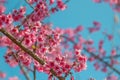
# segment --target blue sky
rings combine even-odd
[[[102,29],[103,31],[107,29],[108,32],[111,33],[113,24],[113,19],[115,12],[113,12],[113,11],[109,5],[109,4],[104,3],[96,4],[91,1],[93,0],[72,0],[66,5],[68,5],[67,9],[64,11],[57,12],[56,14],[50,16],[46,21],[51,22],[54,24],[54,27],[67,28],[74,28],[79,25],[83,25],[85,28],[90,27],[92,27],[92,22],[95,21],[99,21],[102,25]],[[79,73],[74,73],[75,79],[76,80],[87,80],[89,77],[93,77],[97,79],[95,80],[102,80],[104,79],[106,75],[103,73],[99,71],[96,71],[93,67],[92,63],[87,62],[87,70],[83,71]],[[1,57],[0,64],[0,70],[1,70],[7,73],[7,77],[18,75],[16,76],[20,77],[20,80],[25,80],[25,79],[20,73],[19,68],[10,68],[9,65],[4,62],[3,54],[4,56],[6,49],[6,48],[0,48],[0,59]],[[6,5],[7,9],[6,13],[9,13],[14,8],[18,9],[20,5],[26,6],[24,0],[7,0],[7,1]],[[95,46],[97,46],[98,41],[102,38],[103,40],[103,35],[102,37],[101,32],[91,35],[89,35],[89,39],[90,38],[94,39],[95,43],[94,47]],[[43,74],[44,73],[39,73],[37,79],[38,80],[47,80],[47,75]],[[88,31],[86,30],[81,33],[85,38],[88,38]],[[109,53],[109,51],[111,44],[107,43],[106,42],[105,48]],[[29,8],[28,13],[32,10],[30,9]],[[116,39],[116,41],[117,43],[119,39]],[[119,25],[115,25],[118,27],[119,27]],[[4,80],[8,80],[7,78]],[[28,4],[27,6],[29,7]],[[99,34],[99,38],[98,36]]]

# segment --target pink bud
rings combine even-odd
[[[113,39],[113,35],[108,35],[108,39],[111,40]]]
[[[4,13],[6,8],[2,5],[0,5],[0,14],[3,13]]]
[[[98,22],[96,21],[93,22],[94,26],[99,27],[102,25]]]
[[[10,77],[9,80],[19,80],[17,76],[13,76],[15,77]]]
[[[117,55],[116,54],[116,50],[114,49],[112,49],[111,54],[113,56]]]
[[[105,67],[103,68],[102,69],[103,72],[107,72],[107,68]]]
[[[83,26],[79,26],[73,31],[76,33],[82,31],[84,29]]]
[[[117,4],[118,2],[118,0],[110,0],[110,3],[113,4]]]
[[[93,2],[98,3],[102,2],[100,1],[102,0],[93,0]]]
[[[73,77],[72,75],[70,80],[74,80],[74,75]]]
[[[6,74],[2,72],[0,72],[0,78],[5,78],[6,76]]]
[[[54,0],[50,0],[50,5],[54,3],[56,1]]]

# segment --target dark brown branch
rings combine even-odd
[[[60,80],[65,80],[65,78],[57,75],[55,71],[52,69],[49,71]]]
[[[38,57],[38,56],[34,54],[34,52],[30,50],[23,45],[17,40],[9,33],[3,28],[1,29],[0,30],[1,34],[2,33],[7,37],[14,43],[18,46],[25,52],[37,61],[42,65],[46,64],[45,63],[45,61],[44,61]],[[62,77],[57,75],[55,71],[52,69],[49,71],[60,80],[66,80]]]
[[[28,49],[24,46],[21,44],[20,43],[20,42],[15,39],[12,35],[7,32],[6,31],[6,30],[2,28],[1,30],[0,28],[0,32],[1,32],[6,36],[13,42],[17,45],[24,51],[32,57],[41,64],[44,65],[45,63],[42,59],[38,58],[38,56],[33,53],[35,52],[32,52],[32,51]]]
[[[116,58],[120,58],[120,54],[113,56],[107,56],[102,59],[107,59]]]

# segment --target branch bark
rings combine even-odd
[[[41,59],[36,55],[35,54],[35,53],[27,48],[23,45],[17,40],[9,33],[3,28],[1,29],[0,30],[1,34],[2,33],[7,37],[14,43],[18,46],[25,52],[37,61],[42,65],[46,64],[44,63],[46,62]],[[52,69],[49,71],[60,80],[65,80],[65,78],[61,76],[58,76],[54,70]]]
[[[0,28],[0,32],[1,32],[6,36],[13,42],[21,48],[21,49],[32,57],[41,64],[44,65],[45,63],[42,59],[38,58],[38,56],[33,53],[35,52],[32,52],[32,51],[28,49],[24,46],[18,41],[9,33],[3,28],[1,30]]]

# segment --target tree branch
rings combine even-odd
[[[7,32],[6,31],[6,30],[2,28],[1,30],[0,28],[0,32],[1,32],[6,36],[13,42],[21,48],[21,49],[32,57],[41,64],[44,65],[45,63],[42,59],[38,58],[38,56],[33,53],[35,52],[32,52],[32,51],[28,49],[24,46],[21,44],[20,43],[20,42],[15,39],[12,35]]]
[[[26,3],[33,9],[35,8],[27,1],[29,0],[25,0]]]
[[[34,65],[33,77],[35,78],[32,80],[36,80],[36,69]]]
[[[46,64],[45,63],[45,61],[44,61],[38,57],[38,56],[34,54],[35,53],[24,46],[17,40],[9,33],[3,28],[1,29],[0,30],[1,34],[2,33],[7,37],[14,43],[18,46],[25,52],[37,61],[42,65]],[[52,69],[49,71],[60,80],[65,80],[65,78],[61,76],[58,76],[54,70]]]
[[[19,63],[19,66],[25,76],[27,80],[31,80],[30,79],[25,69],[21,63]]]
[[[88,53],[93,56],[101,62],[103,63],[107,66],[112,70],[116,72],[116,73],[120,75],[120,71],[115,68],[109,64],[109,63],[105,61],[101,58],[96,55],[92,52],[90,52],[85,48],[82,49],[84,50]],[[70,39],[66,36],[61,36],[68,40],[74,44],[78,44],[76,42]]]
[[[18,62],[18,64],[25,77],[26,79],[27,80],[31,80],[29,76],[24,67],[21,63],[22,62]],[[13,58],[14,57],[17,62],[18,60],[15,54],[13,54]]]
[[[93,56],[97,59],[103,63],[107,66],[118,74],[120,75],[120,71],[115,68],[107,62],[105,61],[104,60],[93,53],[92,52],[88,52],[88,50],[84,48],[85,51],[89,53],[89,54]]]
[[[120,58],[120,54],[113,56],[107,56],[102,59],[105,59],[116,58]]]

